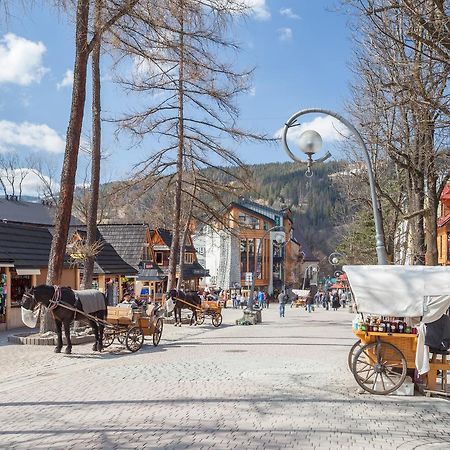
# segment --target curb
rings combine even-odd
[[[54,337],[38,337],[27,335],[13,335],[8,337],[8,342],[13,344],[24,345],[56,345],[57,339]],[[88,335],[86,336],[71,336],[72,345],[76,345],[94,342],[95,338],[93,335]],[[66,340],[63,336],[63,345],[66,345]]]

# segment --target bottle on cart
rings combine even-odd
[[[382,333],[386,331],[386,325],[384,321],[382,319],[378,327],[379,332],[383,332]]]
[[[402,321],[401,320],[398,324],[398,332],[400,333],[404,333],[404,325]]]

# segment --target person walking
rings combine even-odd
[[[242,310],[245,306],[247,301],[245,296],[243,292],[240,297],[240,307]]]
[[[264,304],[264,294],[260,289],[257,296],[258,302],[260,309],[263,309],[265,305]]]
[[[309,294],[306,300],[306,302],[307,312],[310,313],[313,311],[314,311],[314,297],[310,294]]]
[[[269,308],[270,298],[267,292],[265,290],[264,295],[264,302],[266,306],[267,310]]]
[[[339,300],[339,296],[337,292],[335,292],[332,297],[332,307],[334,311],[337,311],[340,306],[341,306]]]
[[[279,308],[279,312],[280,318],[283,317],[284,319],[285,315],[285,305],[287,300],[287,296],[282,290],[278,296]]]

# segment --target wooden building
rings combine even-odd
[[[167,290],[167,278],[169,266],[169,262],[170,250],[172,242],[172,233],[168,230],[159,228],[151,232],[150,248],[152,260],[163,273],[165,277],[164,284],[164,290]],[[198,263],[196,250],[193,245],[191,236],[188,236],[187,242],[184,251],[183,280],[183,289],[188,290],[194,290],[198,289],[200,280],[209,275],[208,271]],[[180,275],[180,265],[177,263],[177,281]]]
[[[280,290],[285,287],[294,287],[298,285],[299,275],[298,265],[301,260],[301,246],[294,236],[294,227],[291,210],[287,209],[279,210],[245,199],[241,199],[236,202],[232,202],[227,209],[228,219],[228,225],[231,230],[238,230],[240,242],[240,262],[241,286],[248,284],[245,277],[246,273],[251,272],[256,274],[255,287],[266,290],[270,293]],[[277,237],[280,233],[283,238],[284,244],[280,245],[277,242]],[[284,230],[267,232],[272,228],[283,226]],[[260,254],[257,253],[260,247]]]
[[[448,183],[444,189],[441,195],[438,222],[437,239],[438,255],[438,263],[441,265],[450,265],[450,183]]]
[[[21,319],[20,301],[26,289],[46,282],[48,264],[52,235],[46,227],[6,222],[0,222],[0,330],[16,328],[23,326]],[[66,258],[62,277],[61,284],[76,289],[79,285],[79,269],[70,266],[68,257]]]

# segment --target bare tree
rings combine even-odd
[[[88,59],[90,53],[99,40],[101,35],[108,30],[137,4],[138,0],[104,0],[103,5],[109,16],[102,22],[101,29],[89,39],[89,20],[90,0],[77,0],[76,6],[75,23],[76,32],[75,41],[75,53],[74,76],[71,111],[66,139],[66,145],[60,185],[59,201],[56,215],[55,226],[50,255],[47,279],[47,284],[57,284],[61,278],[63,267],[65,249],[67,242],[75,185],[75,181],[86,94],[86,78]]]
[[[245,168],[237,156],[223,144],[225,136],[238,142],[243,139],[259,139],[263,137],[239,129],[236,125],[238,111],[234,104],[235,96],[248,90],[248,84],[252,71],[239,72],[218,56],[219,52],[226,54],[238,50],[237,45],[228,38],[227,31],[233,14],[243,10],[239,2],[218,0],[199,2],[188,0],[159,0],[151,2],[142,2],[136,10],[123,21],[121,33],[115,36],[115,41],[119,48],[133,57],[136,69],[133,78],[120,80],[126,89],[133,92],[149,94],[149,106],[140,111],[133,111],[120,121],[121,129],[128,131],[140,142],[148,135],[154,136],[153,145],[155,149],[150,156],[138,165],[139,172],[134,181],[149,189],[161,181],[173,187],[172,224],[173,237],[170,256],[168,285],[169,289],[175,286],[177,260],[180,253],[181,218],[182,202],[193,198],[193,216],[203,220],[217,214],[224,207],[224,192],[236,192],[242,184],[238,172],[230,170],[230,166]],[[227,186],[220,185],[214,178],[214,170],[228,173],[231,181]],[[186,158],[195,176],[196,191],[194,197],[192,187],[194,180],[184,176],[184,162]]]
[[[397,212],[399,221],[408,221],[405,229],[409,229],[414,263],[437,265],[437,243],[436,238],[438,201],[441,192],[450,175],[448,153],[445,146],[449,121],[447,87],[450,65],[439,56],[439,49],[443,44],[443,35],[430,35],[430,27],[418,17],[428,17],[428,21],[436,20],[436,2],[429,0],[394,1],[388,0],[348,2],[356,8],[363,8],[358,24],[359,49],[357,53],[355,68],[359,78],[353,105],[352,112],[361,123],[375,163],[390,160],[395,164],[399,182],[393,191],[389,178],[377,183],[379,191],[391,208]],[[384,168],[380,165],[378,173]]]

